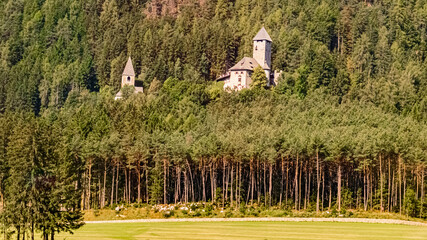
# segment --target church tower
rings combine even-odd
[[[127,85],[135,86],[135,73],[131,58],[129,57],[122,75],[121,87],[123,88],[126,84]]]
[[[268,33],[267,32],[263,26],[262,28],[258,33],[253,40],[254,41],[253,52],[253,57],[264,70],[266,74],[268,81],[268,85],[270,85],[271,63],[271,48],[272,40]]]

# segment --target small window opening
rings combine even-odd
[[[131,77],[129,75],[127,78],[128,83],[129,82],[131,81]]]

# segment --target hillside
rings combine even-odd
[[[193,81],[209,81],[215,79],[242,57],[251,53],[252,38],[263,24],[271,34],[273,39],[273,68],[285,71],[282,90],[304,95],[318,88],[326,88],[330,94],[368,101],[394,112],[412,112],[419,118],[423,118],[426,110],[425,95],[426,62],[426,4],[424,0],[408,2],[402,1],[281,1],[277,0],[263,1],[246,0],[192,1],[188,0],[124,1],[115,0],[103,1],[82,1],[78,0],[52,1],[29,0],[11,1],[0,2],[1,20],[1,60],[0,71],[2,83],[0,109],[30,109],[36,112],[50,106],[62,106],[70,91],[86,89],[95,91],[107,85],[118,89],[120,81],[120,75],[129,54],[134,59],[138,76],[147,86],[154,78],[163,81],[172,76]]]
[[[8,0],[0,2],[0,138],[0,221],[7,234],[43,234],[44,239],[54,239],[55,233],[72,231],[80,227],[84,210],[112,209],[132,207],[138,211],[145,209],[155,212],[168,204],[183,204],[182,214],[212,216],[212,211],[243,216],[273,210],[313,216],[350,214],[354,211],[393,213],[408,217],[427,218],[425,195],[427,150],[427,0],[340,1],[258,0],[215,1],[167,0],[146,1],[110,0]],[[277,86],[269,88],[262,86],[262,68],[258,83],[239,92],[225,92],[215,79],[242,58],[252,54],[252,39],[264,25],[272,39],[272,69],[284,70]],[[144,84],[144,93],[131,95],[131,88],[123,88],[123,99],[115,102],[114,97],[119,90],[121,75],[129,56],[133,59],[137,80]]]

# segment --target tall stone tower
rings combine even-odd
[[[126,84],[127,85],[135,86],[135,73],[131,58],[129,57],[122,75],[121,87],[123,88]]]
[[[254,41],[253,52],[253,57],[264,70],[266,74],[268,81],[268,85],[270,85],[271,63],[271,48],[272,40],[268,33],[267,32],[263,26],[262,28],[254,38],[253,41]]]

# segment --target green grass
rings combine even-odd
[[[87,224],[73,235],[58,235],[55,239],[83,240],[90,239],[102,240],[125,239],[129,240],[161,239],[210,239],[214,240],[221,239],[332,239],[337,239],[341,240],[352,239],[383,239],[387,240],[404,239],[427,239],[427,227],[384,224],[350,223],[305,222],[200,222],[184,222],[180,223],[129,223]]]

